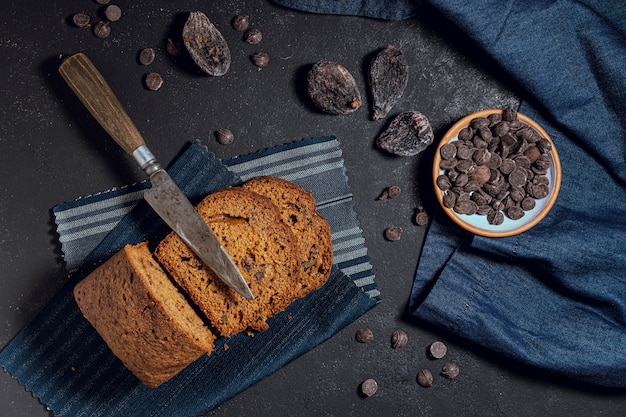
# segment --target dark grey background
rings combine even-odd
[[[405,320],[406,304],[426,228],[417,226],[412,219],[419,204],[432,211],[430,169],[432,149],[417,157],[392,157],[375,148],[373,141],[390,120],[370,121],[365,68],[376,52],[390,43],[404,50],[412,71],[406,93],[392,112],[419,110],[428,116],[438,139],[458,117],[486,108],[518,105],[519,95],[494,63],[426,6],[417,18],[399,23],[362,18],[312,15],[280,8],[267,1],[119,1],[123,14],[107,40],[97,39],[89,30],[73,27],[70,16],[82,10],[98,20],[103,7],[90,0],[22,1],[3,7],[0,30],[0,80],[3,100],[0,115],[0,165],[2,202],[0,208],[0,347],[4,347],[38,312],[67,279],[49,210],[57,203],[144,179],[132,160],[119,150],[76,100],[56,72],[62,56],[83,50],[103,73],[154,152],[164,164],[173,160],[187,141],[200,140],[220,157],[229,157],[310,136],[336,135],[340,140],[358,214],[383,300],[381,304],[330,340],[212,412],[210,416],[402,416],[477,415],[537,416],[541,415],[604,416],[623,415],[626,405],[624,393],[565,381],[493,355],[422,324]],[[179,33],[187,11],[203,10],[227,38],[232,54],[231,70],[219,78],[201,75],[183,58],[174,60],[163,51],[164,40]],[[306,98],[303,81],[309,67],[320,59],[341,62],[355,77],[365,100],[362,107],[352,115],[332,116],[317,112]],[[0,408],[6,417],[51,415],[41,403],[3,371],[0,375]],[[458,362],[461,375],[451,382],[436,375],[433,388],[418,387],[414,378],[422,367],[438,373],[443,362],[429,359],[425,351],[433,340],[443,340],[449,347],[448,359]],[[252,25],[262,30],[265,39],[257,46],[247,45],[228,23],[238,13],[250,15]],[[144,89],[141,78],[150,70],[161,73],[166,82],[157,93]],[[146,46],[158,47],[157,59],[149,68],[137,64],[137,52]],[[358,395],[358,386],[365,378],[376,378],[379,392],[367,400]],[[409,334],[409,345],[397,350],[390,349],[390,334],[400,327]],[[270,53],[270,66],[260,70],[251,64],[249,56],[260,49]],[[231,146],[218,145],[213,132],[227,126],[237,137]],[[372,329],[376,339],[367,345],[354,342],[355,331],[364,325]],[[400,242],[386,242],[382,233],[389,225],[399,225],[405,230]],[[396,200],[375,201],[386,186],[400,185],[403,194]]]

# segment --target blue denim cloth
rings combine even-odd
[[[561,192],[551,213],[533,229],[515,237],[497,239],[474,236],[461,230],[438,212],[427,235],[410,298],[409,312],[413,317],[438,326],[474,343],[547,372],[600,385],[626,387],[626,9],[623,1],[525,0],[489,0],[478,2],[459,0],[428,0],[431,4],[469,36],[511,76],[523,98],[519,111],[538,121],[554,140],[562,162],[563,178]],[[392,10],[399,1],[378,1],[379,7]],[[338,2],[319,0],[320,12]],[[354,12],[354,7],[349,7],[338,13]]]
[[[283,6],[303,11],[321,14],[330,14],[360,16],[390,20],[403,20],[414,16],[417,12],[418,8],[416,0],[394,0],[390,1],[366,0],[274,0],[274,2]]]

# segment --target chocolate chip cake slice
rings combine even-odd
[[[278,207],[267,198],[247,190],[235,187],[218,191],[205,197],[196,208],[200,215],[207,223],[241,272],[254,295],[254,300],[248,300],[224,284],[184,243],[176,234],[170,233],[156,248],[155,255],[159,261],[189,296],[220,334],[228,337],[245,330],[267,330],[266,320],[287,307],[294,300],[294,291],[299,279],[299,255],[296,240],[290,228],[281,221]]]
[[[279,207],[281,220],[285,224],[291,228],[297,240],[300,254],[300,278],[296,291],[296,298],[300,298],[321,287],[327,280],[331,271],[333,259],[333,252],[330,227],[327,222],[317,211],[316,202],[311,193],[294,183],[281,178],[270,176],[260,176],[248,180],[242,187],[268,198]]]

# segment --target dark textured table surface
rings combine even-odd
[[[132,160],[119,150],[73,96],[56,71],[63,55],[84,51],[100,69],[161,162],[170,163],[188,141],[200,141],[219,157],[229,157],[310,136],[336,135],[340,141],[356,205],[383,302],[333,338],[208,414],[212,416],[303,416],[526,415],[618,416],[626,410],[624,393],[563,381],[489,354],[426,325],[407,321],[404,312],[426,228],[416,225],[413,218],[419,204],[433,210],[429,172],[433,149],[415,157],[393,157],[374,147],[374,140],[390,120],[371,121],[369,117],[370,98],[366,93],[366,68],[375,53],[391,43],[405,51],[411,71],[407,90],[391,114],[415,109],[427,115],[438,139],[455,120],[470,112],[492,107],[517,106],[518,96],[494,64],[430,9],[424,7],[418,18],[397,23],[362,18],[305,14],[278,7],[267,1],[118,1],[124,16],[111,25],[112,33],[106,40],[96,38],[90,30],[74,27],[70,17],[81,10],[99,21],[103,7],[91,0],[46,1],[23,0],[3,9],[0,37],[2,106],[0,114],[0,163],[2,202],[0,209],[0,348],[4,347],[37,314],[67,278],[54,231],[50,209],[59,202],[141,180],[143,175]],[[204,11],[224,35],[232,51],[232,67],[224,77],[210,77],[199,73],[182,58],[173,59],[165,52],[164,39],[180,36],[181,23],[192,9]],[[339,62],[352,72],[365,99],[362,107],[350,115],[332,116],[316,111],[306,97],[304,77],[312,64],[323,59]],[[0,414],[7,417],[52,415],[44,406],[5,372],[0,373]],[[447,381],[435,374],[435,386],[426,389],[415,383],[418,370],[428,368],[437,374],[443,362],[429,359],[425,351],[434,340],[443,340],[448,346],[447,358],[460,364],[460,377]],[[231,17],[245,13],[264,36],[260,45],[247,45],[230,26]],[[378,380],[379,390],[372,398],[361,398],[357,387],[366,377]],[[148,91],[142,83],[145,73],[159,72],[165,80],[160,91]],[[400,328],[409,334],[409,343],[403,349],[390,349],[391,332]],[[145,47],[157,48],[156,61],[148,67],[138,64],[138,52]],[[235,142],[227,146],[216,143],[214,131],[226,127],[234,131]],[[376,201],[380,193],[389,185],[400,185],[403,194],[395,200]],[[249,55],[260,50],[268,52],[271,64],[261,70],[252,64]],[[353,337],[360,327],[372,328],[376,339],[368,344],[358,344]],[[404,229],[401,241],[387,242],[382,232],[392,224]]]

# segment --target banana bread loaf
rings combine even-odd
[[[242,187],[262,195],[268,198],[278,206],[282,222],[291,228],[297,240],[300,254],[300,279],[296,288],[296,298],[300,298],[321,287],[326,281],[330,275],[333,259],[333,252],[330,227],[327,222],[317,211],[316,202],[311,193],[294,183],[287,180],[271,176],[260,176],[248,180]]]
[[[215,336],[178,290],[150,253],[147,242],[138,245],[125,247],[75,286],[74,297],[82,313],[101,336],[112,351],[137,378],[148,387],[155,387],[166,381],[204,354],[212,352]]]

